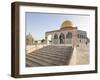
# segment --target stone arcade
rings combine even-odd
[[[78,43],[83,43],[87,44],[87,35],[86,31],[78,30],[78,28],[74,26],[72,22],[68,20],[64,21],[61,25],[61,26],[59,30],[49,31],[45,33],[45,39],[47,44],[50,45],[64,45],[62,44],[67,45],[72,45],[72,46],[80,44]]]

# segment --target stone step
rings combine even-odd
[[[35,54],[44,55],[48,55],[52,56],[61,57],[62,55],[63,58],[67,56],[64,56],[67,54],[61,54],[57,53],[59,54],[56,53],[46,52],[37,52],[35,53],[31,53],[34,55]]]
[[[46,53],[42,52],[38,53],[40,52],[36,53],[38,52],[35,53],[31,53],[31,55],[38,55],[36,56],[41,55],[42,58],[42,56],[45,57],[50,58],[54,58],[56,60],[60,60],[65,61],[66,58],[69,57],[70,54],[67,53],[71,53],[72,52],[67,52],[66,54],[60,53],[59,55],[59,52],[55,53],[51,53],[51,51],[49,52],[44,52]],[[61,58],[61,56],[62,56],[62,57]]]
[[[36,52],[40,52],[44,53],[47,52],[51,52],[49,51],[56,53],[58,52],[59,55],[61,53],[66,54],[67,52],[71,52],[71,50],[65,50],[67,51],[63,50],[58,50],[60,51],[54,50],[49,50],[51,49],[47,50],[43,50],[39,51],[41,50],[37,51],[32,52],[32,53]]]
[[[65,48],[69,49],[72,47],[63,46],[65,47],[59,46],[45,46],[47,47],[43,47],[42,50],[51,49],[57,49],[55,48],[63,49],[67,49]],[[41,49],[40,48],[40,50],[41,50]]]
[[[39,54],[41,53],[46,54],[44,53],[49,54],[53,54],[61,56],[65,56],[65,54],[68,54],[72,52],[72,50],[68,51],[60,51],[52,50],[54,51],[50,50],[44,51],[45,50],[41,51],[36,51],[31,53],[33,54],[37,53],[36,54],[40,53]]]
[[[46,61],[45,61],[35,58],[28,56],[26,57],[26,61],[27,59],[33,62],[34,63],[40,64],[42,66],[49,66],[54,64],[47,63]],[[33,68],[35,66],[34,64]]]
[[[35,54],[31,54],[34,55],[39,55],[49,58],[47,57],[58,59],[64,61],[65,61],[66,56],[62,57],[58,55],[50,54],[42,53],[39,53]]]
[[[30,67],[35,66],[46,66],[61,65],[68,65],[69,63],[69,61],[71,57],[73,50],[73,49],[74,48],[70,47],[62,46],[64,47],[60,46],[47,46],[45,47],[44,47],[33,52],[32,53],[26,54],[26,66]]]
[[[60,57],[56,57],[52,56],[54,57],[50,56],[41,54],[31,54],[28,56],[36,56],[40,58],[41,56],[41,58],[53,61],[63,62],[62,63],[66,61],[66,57],[64,60],[63,58],[61,59]],[[55,56],[56,56],[56,55],[55,54]]]
[[[45,47],[36,51],[49,51],[47,50],[55,51],[53,50],[60,51],[67,51],[65,50],[70,51],[71,48],[66,48],[68,47],[62,48],[58,48],[60,47],[54,48],[55,47],[51,48],[47,48]]]
[[[46,65],[47,64],[48,66],[48,64],[55,65],[62,65],[67,63],[65,62],[60,61],[56,60],[51,59],[53,58],[50,59],[37,56],[33,56],[29,55],[28,57],[32,59],[34,58],[35,59],[41,60],[40,63],[41,65],[44,61]]]
[[[39,64],[35,62],[34,62],[31,60],[26,58],[26,66],[28,67],[30,67],[35,66],[33,67],[37,66],[35,67],[40,66],[42,65],[40,64]]]

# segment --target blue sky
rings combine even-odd
[[[25,26],[26,24],[26,34],[27,34],[31,33],[35,40],[40,40],[45,38],[45,32],[55,30],[60,29],[62,22],[66,20],[69,20],[73,22],[75,26],[77,26],[78,29],[81,30],[87,31],[88,38],[90,34],[89,35],[90,21],[90,16],[88,15],[80,15],[76,14],[78,15],[74,14],[55,14],[51,13],[53,14],[49,13],[38,13],[30,12],[26,12],[25,15],[25,21],[26,19],[25,24],[26,22]]]

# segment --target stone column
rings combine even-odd
[[[59,38],[60,34],[58,32],[58,46],[60,43],[60,39]]]

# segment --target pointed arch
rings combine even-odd
[[[65,39],[65,37],[63,33],[61,33],[59,37],[60,38]]]
[[[65,37],[63,33],[61,33],[59,37],[60,41],[60,44],[64,44],[65,42],[64,43],[65,39],[64,41]]]
[[[66,36],[66,38],[67,38],[71,39],[72,37],[72,33],[70,32],[68,32]]]

